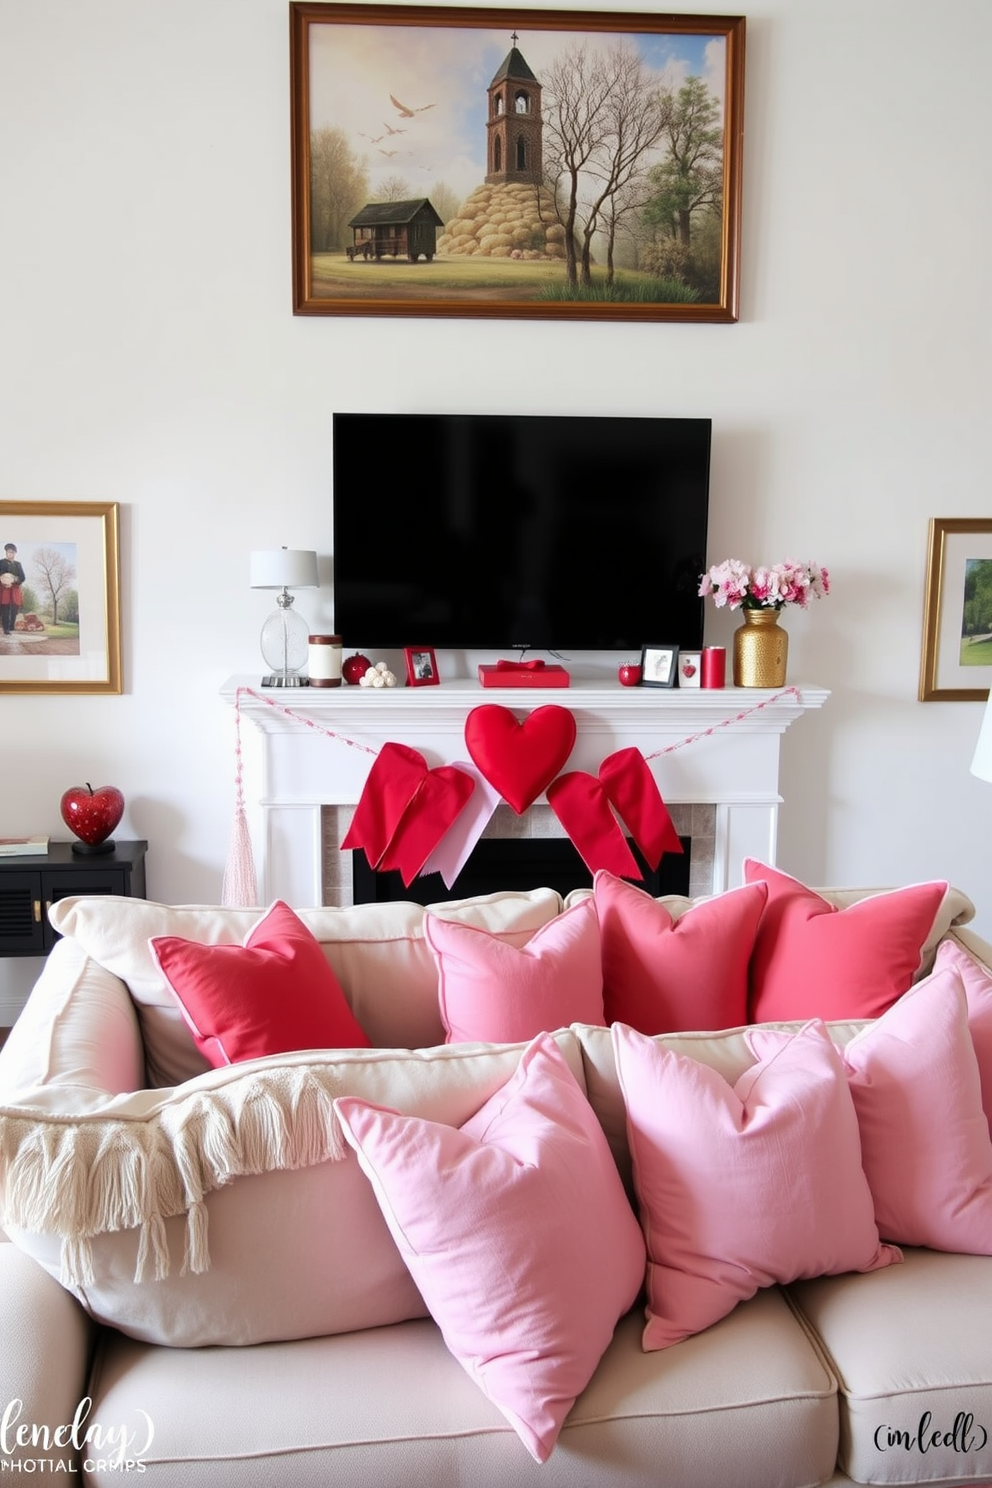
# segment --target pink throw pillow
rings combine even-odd
[[[945,939],[938,945],[934,969],[935,973],[953,967],[958,973],[964,986],[968,1009],[968,1024],[980,1074],[983,1106],[989,1126],[992,1131],[992,974],[955,942]]]
[[[594,876],[594,895],[601,933],[605,1015],[607,1023],[622,1022],[645,1034],[730,1028],[747,1023],[748,967],[767,894],[766,885],[758,883],[737,888],[695,905],[675,920],[664,906],[645,892],[602,870]]]
[[[518,948],[480,929],[426,913],[424,922],[425,936],[433,952],[439,973],[439,1006],[447,1041],[523,1042],[574,1022],[603,1025],[604,1019],[599,925],[591,896],[544,924],[524,946]]]
[[[978,1066],[968,1027],[966,994],[956,969],[948,967],[915,986],[874,1023],[857,1034],[840,1051],[858,1119],[864,1171],[870,1188],[878,1231],[887,1241],[949,1252],[992,1254],[992,1142],[982,1104]],[[752,1028],[746,1037],[758,1058],[771,1056],[787,1036],[773,1030]],[[821,1023],[810,1026],[827,1042],[830,1036]]]
[[[148,943],[165,979],[174,994],[202,1054],[215,1067],[296,1050],[372,1046],[355,1018],[317,939],[284,902],[277,900],[246,936],[244,945],[200,943],[167,936],[152,938]]]
[[[946,882],[925,883],[873,895],[840,910],[794,878],[748,858],[743,865],[746,883],[766,882],[769,894],[757,935],[750,973],[750,1022],[865,1019],[878,1017],[911,985],[920,968],[923,948],[948,887]]]
[[[880,1242],[869,1189],[861,1166],[857,1118],[840,1058],[830,1042],[805,1029],[730,1085],[715,1069],[679,1054],[619,1023],[611,1031],[626,1111],[634,1180],[648,1252],[645,1352],[668,1347],[717,1322],[762,1287],[809,1277],[875,1269],[902,1259],[899,1251]]]
[[[370,1180],[395,1241],[449,1349],[512,1426],[535,1459],[543,1463],[551,1453],[568,1410],[590,1380],[620,1318],[633,1305],[644,1279],[644,1242],[599,1123],[552,1038],[543,1034],[527,1047],[512,1078],[460,1129],[390,1111],[347,1096],[334,1102],[342,1128]]]

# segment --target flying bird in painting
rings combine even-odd
[[[427,111],[436,105],[433,103],[415,108],[411,108],[402,103],[393,95],[389,95],[392,103],[402,117],[407,118],[413,118],[417,113]]]
[[[379,153],[388,158],[392,158],[398,152],[394,150],[388,150],[380,149]]]
[[[383,126],[388,135],[398,135],[407,132],[406,130],[392,127],[387,121],[383,121]]]

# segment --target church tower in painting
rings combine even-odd
[[[540,185],[543,177],[543,125],[541,111],[541,86],[516,45],[518,38],[515,32],[511,35],[512,47],[490,83],[488,93],[486,184],[515,183]]]

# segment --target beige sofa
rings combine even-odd
[[[500,1413],[449,1353],[386,1232],[368,1185],[335,1128],[333,1098],[346,1093],[458,1126],[513,1073],[521,1046],[443,1045],[433,961],[423,938],[422,911],[411,904],[304,912],[375,1049],[302,1053],[210,1071],[194,1046],[146,943],[164,932],[210,942],[242,940],[259,913],[80,898],[52,909],[60,940],[0,1056],[0,1191],[9,1243],[0,1248],[0,1472],[76,1474],[83,1483],[117,1481],[125,1468],[171,1485],[339,1485],[345,1488],[509,1488],[530,1483],[569,1488],[786,1488],[847,1483],[981,1484],[992,1477],[992,1258],[907,1249],[902,1266],[764,1289],[705,1332],[655,1354],[641,1351],[642,1307],[622,1318],[591,1382],[574,1406],[548,1462],[538,1466]],[[602,1124],[624,1182],[632,1192],[624,1113],[608,1030],[578,1024],[554,1036]],[[436,907],[520,945],[563,907],[556,894],[542,891]],[[662,1041],[734,1078],[754,1061],[742,1031],[664,1036]],[[979,960],[992,962],[992,949],[965,930],[969,901],[950,893],[929,941],[921,974],[940,937],[952,935]],[[855,1026],[830,1028],[842,1042]],[[860,894],[827,894],[842,905]],[[665,900],[677,915],[689,902]]]

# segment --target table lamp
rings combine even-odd
[[[319,588],[316,552],[309,550],[293,550],[283,547],[275,550],[257,550],[250,553],[250,583],[252,588],[281,590],[276,599],[276,607],[263,624],[260,641],[263,658],[270,669],[270,674],[262,678],[261,686],[290,687],[306,685],[308,679],[300,674],[308,659],[309,626],[299,613],[293,611],[294,598],[289,588]]]
[[[971,767],[971,773],[984,780],[992,782],[992,691],[988,699]]]

